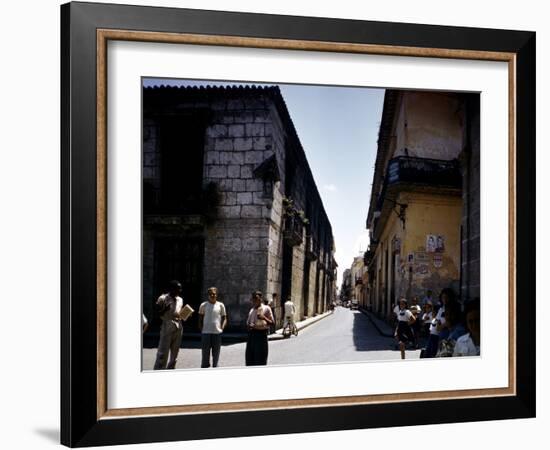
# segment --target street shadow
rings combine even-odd
[[[201,349],[201,344],[200,335],[198,336],[188,337],[184,336],[181,344],[180,348],[185,349]],[[143,349],[154,349],[158,347],[159,341],[159,337],[158,333],[155,335],[148,335],[146,334],[143,338]],[[224,339],[222,336],[222,347],[229,347],[246,341],[246,338],[228,338]]]
[[[355,347],[357,351],[380,351],[395,350],[395,342],[394,338],[382,336],[369,320],[366,315],[359,311],[357,310],[351,312],[354,314],[353,323],[353,339]]]
[[[40,429],[35,429],[34,431],[35,433],[43,438],[48,441],[58,444],[60,443],[60,430],[58,429],[48,429],[42,428]]]

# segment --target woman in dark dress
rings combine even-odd
[[[248,335],[245,356],[247,366],[262,365],[266,365],[268,356],[268,335],[269,329],[273,321],[273,315],[270,307],[263,304],[262,299],[263,296],[261,291],[255,291],[252,295],[252,307],[249,312],[247,321]]]

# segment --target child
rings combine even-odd
[[[399,300],[399,310],[397,314],[397,321],[398,321],[395,333],[395,336],[399,342],[399,346],[401,354],[401,359],[405,359],[405,349],[407,341],[415,341],[414,333],[411,326],[415,323],[415,317],[407,307],[407,301],[404,297]]]
[[[423,333],[425,336],[429,336],[429,334],[430,326],[434,317],[433,310],[432,302],[428,301],[424,306],[424,312],[422,316],[422,329]]]

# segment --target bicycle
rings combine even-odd
[[[293,333],[296,337],[298,334],[298,329],[296,325],[293,321],[289,319],[285,319],[285,324],[283,328],[282,333],[284,338],[289,338]]]

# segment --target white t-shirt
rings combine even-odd
[[[212,303],[209,301],[205,301],[200,305],[199,310],[199,314],[203,316],[203,321],[202,334],[219,334],[223,332],[222,325],[222,318],[226,316],[226,310],[224,304],[218,301]]]
[[[423,314],[422,319],[424,324],[429,324],[432,322],[433,318],[433,312],[431,311]]]
[[[294,302],[288,301],[286,303],[285,301],[284,307],[285,317],[293,317],[295,313],[295,307],[293,303]]]
[[[441,325],[445,325],[445,320],[444,316],[445,312],[445,306],[442,306],[438,311],[436,316],[432,321],[432,322],[430,326],[430,334],[437,335],[439,335],[439,331],[437,329],[437,325],[439,321]]]
[[[400,309],[399,305],[396,305],[393,310],[393,313],[397,316],[399,313]]]
[[[471,338],[469,332],[457,339],[454,349],[453,356],[480,356],[480,347],[475,345]]]
[[[407,309],[402,309],[404,310],[399,310],[398,314],[397,312],[397,317],[398,321],[403,322],[408,322],[413,316],[412,312],[411,311]]]

